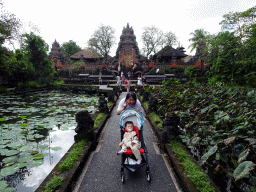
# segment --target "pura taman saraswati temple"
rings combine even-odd
[[[140,71],[142,71],[142,67],[141,65],[143,62],[144,57],[140,55],[139,52],[138,44],[136,40],[136,36],[134,34],[133,28],[128,26],[130,25],[127,22],[127,26],[123,28],[122,33],[120,37],[120,42],[119,42],[115,57],[117,61],[116,63],[118,71],[123,71],[125,74],[129,72]]]
[[[94,70],[98,68],[104,71],[111,72],[122,72],[126,75],[129,71],[133,74],[148,72],[151,68],[159,68],[161,69],[165,67],[173,68],[177,68],[179,65],[185,67],[190,66],[194,66],[203,69],[204,64],[195,56],[188,58],[186,57],[189,56],[185,54],[184,47],[178,46],[176,49],[170,46],[164,48],[154,55],[148,60],[139,53],[139,49],[134,32],[133,28],[129,26],[128,22],[125,28],[124,26],[122,32],[116,53],[115,57],[108,56],[107,63],[102,61],[99,54],[96,54],[94,49],[87,48],[73,55],[69,59],[65,58],[64,54],[60,52],[60,47],[56,40],[53,43],[50,55],[52,60],[55,62],[55,67],[64,69],[70,67],[69,60],[78,61],[84,61],[83,70]]]

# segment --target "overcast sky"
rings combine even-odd
[[[55,39],[61,44],[70,40],[74,41],[83,48],[87,47],[87,42],[95,30],[99,27],[101,23],[105,25],[109,25],[115,29],[116,44],[111,50],[110,56],[115,56],[117,47],[123,27],[128,24],[132,26],[140,49],[142,48],[141,38],[143,27],[153,25],[159,28],[164,32],[171,31],[175,34],[183,47],[185,47],[186,54],[190,54],[190,49],[187,47],[192,43],[187,40],[191,38],[190,33],[201,28],[213,34],[221,31],[221,27],[218,23],[222,21],[222,16],[232,11],[237,12],[244,11],[256,5],[256,0],[182,0],[178,1],[164,0],[151,1],[141,0],[131,0],[127,1],[113,0],[93,0],[89,1],[75,0],[70,1],[64,0],[46,0],[42,1],[36,0],[1,0],[4,4],[4,9],[9,12],[14,14],[25,23],[31,22],[40,29],[40,36],[46,41],[50,48]]]

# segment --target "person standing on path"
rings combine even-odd
[[[137,110],[142,113],[142,109],[140,101],[138,100],[136,94],[133,92],[128,92],[125,98],[122,99],[119,103],[117,110],[117,115],[120,115],[122,111],[123,111],[128,107],[130,107]]]
[[[119,89],[121,90],[121,80],[119,75],[115,78],[117,78],[117,84]]]

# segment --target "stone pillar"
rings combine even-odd
[[[95,141],[95,137],[93,128],[94,124],[94,121],[87,110],[84,110],[77,113],[76,116],[77,127],[75,128],[75,132],[77,133],[74,137],[76,142],[82,139],[89,139],[87,140],[93,142]]]
[[[150,93],[146,91],[144,91],[143,96],[143,102],[148,101],[150,97]]]
[[[169,139],[173,139],[178,136],[181,132],[178,126],[180,122],[180,117],[175,114],[176,113],[171,113],[167,112],[165,115],[165,118],[162,125],[163,125],[163,129],[162,140],[163,143],[167,143]]]
[[[114,102],[114,98],[115,94],[113,91],[109,91],[108,94],[108,101],[110,101]]]
[[[149,107],[148,108],[149,112],[154,112],[155,111],[156,113],[157,109],[157,103],[158,103],[157,99],[153,96],[151,96],[149,102]]]
[[[102,113],[108,113],[109,111],[107,104],[107,101],[105,100],[105,96],[100,96],[98,103],[99,112]]]

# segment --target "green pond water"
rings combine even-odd
[[[45,91],[41,92],[35,92],[25,95],[0,95],[0,191],[18,191],[20,192],[35,191],[45,178],[73,144],[74,143],[75,127],[76,127],[75,114],[79,111],[86,109],[93,117],[97,112],[98,97],[82,94],[73,94],[70,92]]]

